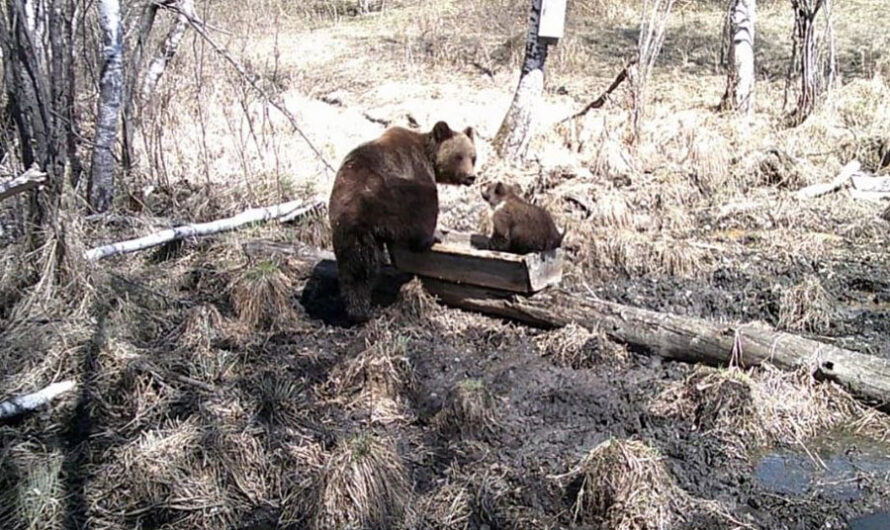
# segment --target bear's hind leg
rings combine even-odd
[[[371,319],[371,301],[373,288],[379,274],[381,263],[381,251],[380,246],[371,234],[363,234],[358,237],[338,237],[335,233],[334,242],[335,254],[337,258],[340,293],[345,303],[347,315],[354,323],[362,323]]]

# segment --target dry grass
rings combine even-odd
[[[541,354],[551,359],[559,366],[576,369],[585,369],[604,365],[620,367],[626,365],[629,360],[629,353],[625,347],[611,340],[601,331],[591,331],[574,323],[570,323],[562,328],[544,333],[535,338],[535,344]]]
[[[382,324],[380,320],[370,323],[366,331],[365,348],[356,356],[340,363],[332,369],[324,386],[322,392],[335,402],[351,407],[367,408],[372,421],[384,424],[409,421],[413,414],[407,402],[414,388],[414,372],[407,354],[411,339],[402,335],[397,335],[391,332],[392,324]]]
[[[225,323],[219,311],[213,304],[201,304],[187,310],[180,327],[177,342],[179,347],[187,351],[193,351],[199,353],[209,352],[214,344],[219,341],[224,332],[223,327]]]
[[[411,509],[410,500],[412,495],[407,475],[400,457],[392,443],[371,434],[363,434],[341,441],[330,456],[322,474],[317,501],[317,511],[313,525],[317,530],[351,530],[357,528],[395,528]]]
[[[450,391],[445,404],[436,417],[435,421],[439,429],[443,431],[446,436],[452,436],[456,434],[464,438],[481,438],[496,431],[499,425],[497,401],[482,379],[466,379],[457,383]]]
[[[666,237],[653,240],[630,230],[623,230],[606,237],[597,237],[579,252],[579,257],[583,259],[585,267],[597,276],[606,277],[613,275],[620,275],[633,278],[648,275],[667,275],[679,277],[690,277],[696,275],[707,266],[706,251],[690,242]]]
[[[475,497],[474,493],[470,488],[470,484],[464,481],[450,482],[441,487],[427,500],[423,506],[425,521],[432,529],[441,530],[467,530],[471,528]]]
[[[264,261],[248,268],[233,280],[229,289],[231,302],[242,324],[250,331],[258,327],[274,330],[285,329],[293,324],[296,318],[291,300],[292,286],[290,277],[277,261]]]
[[[780,302],[779,319],[779,328],[791,331],[804,331],[816,333],[824,333],[829,329],[833,311],[833,303],[818,278],[814,276],[809,276],[800,283],[783,292]]]
[[[653,413],[670,417],[690,420],[701,432],[726,444],[726,453],[745,460],[749,451],[779,443],[804,447],[811,439],[830,430],[858,425],[858,430],[883,439],[890,424],[884,416],[876,417],[856,402],[847,394],[834,385],[819,383],[806,373],[793,374],[769,368],[746,373],[736,368],[718,370],[700,366],[684,381],[672,385],[649,405]]]
[[[6,448],[0,458],[0,509],[0,526],[12,530],[54,530],[63,528],[64,502],[64,490],[61,476],[63,457],[58,451],[50,451],[33,443],[25,442]]]
[[[608,440],[594,448],[570,473],[573,478],[580,479],[580,487],[572,508],[574,521],[590,524],[605,524],[608,528],[616,530],[653,530],[672,527],[683,520],[683,516],[690,506],[690,501],[685,493],[676,484],[662,462],[658,452],[644,443],[636,440]]]

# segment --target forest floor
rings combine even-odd
[[[543,331],[440,306],[411,281],[364,327],[344,328],[310,317],[311,306],[336,298],[336,286],[311,284],[312,271],[291,258],[244,252],[245,242],[263,240],[330,248],[326,216],[319,214],[294,225],[271,224],[108,260],[95,267],[66,256],[78,273],[21,289],[29,258],[15,243],[4,248],[0,287],[0,389],[3,396],[33,391],[57,380],[76,378],[79,390],[42,411],[0,426],[0,528],[264,529],[268,528],[605,529],[756,529],[887,528],[890,508],[890,417],[861,405],[833,384],[769,368],[705,368],[648,357],[577,326]],[[570,2],[566,38],[550,51],[542,129],[532,145],[536,160],[517,170],[490,155],[490,143],[516,87],[525,23],[525,2],[405,0],[360,17],[335,11],[340,2],[246,2],[243,9],[212,5],[203,15],[245,70],[292,111],[306,136],[334,168],[349,150],[394,124],[429,129],[436,120],[479,130],[479,180],[502,178],[518,183],[567,229],[565,287],[587,296],[722,322],[755,322],[890,360],[890,222],[881,216],[888,204],[853,199],[845,190],[808,200],[794,198],[797,188],[830,180],[850,159],[879,174],[890,154],[890,42],[877,1],[849,0],[834,7],[841,83],[803,124],[789,127],[783,102],[793,17],[785,2],[762,2],[758,16],[757,113],[747,119],[716,111],[726,83],[720,64],[721,9],[716,3],[678,2],[651,85],[649,113],[640,138],[631,143],[624,87],[605,107],[570,122],[558,123],[597,97],[618,73],[637,42],[638,6],[622,2]],[[69,222],[67,248],[77,250],[146,233],[173,220],[208,221],[254,206],[328,193],[334,177],[290,125],[192,32],[161,83],[157,105],[145,111],[140,130],[140,172],[120,190],[114,219]],[[478,186],[442,189],[440,224],[452,230],[486,232],[488,212]],[[59,254],[52,247],[38,258],[42,278],[50,277]]]

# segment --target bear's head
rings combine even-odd
[[[500,181],[496,181],[488,184],[484,187],[481,194],[483,198],[491,207],[496,208],[509,196],[521,196],[521,188],[517,185],[506,184]]]
[[[435,177],[437,182],[442,184],[465,185],[472,185],[476,178],[475,172],[476,152],[474,142],[474,130],[469,126],[462,132],[452,131],[446,122],[441,121],[436,123],[430,135],[433,144]]]

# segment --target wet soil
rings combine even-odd
[[[826,334],[809,336],[841,347],[890,359],[890,262],[876,262],[853,257],[806,263],[767,259],[753,254],[739,265],[720,267],[702,277],[686,279],[669,276],[638,278],[620,278],[588,283],[597,295],[604,299],[663,312],[708,319],[740,322],[763,321],[775,327],[779,322],[780,300],[784,290],[801,282],[808,276],[818,277],[831,301],[833,308],[830,326]]]
[[[633,354],[627,363],[603,363],[575,369],[555,364],[536,348],[531,337],[548,332],[516,329],[486,330],[502,324],[480,317],[480,326],[457,338],[445,328],[431,337],[410,341],[408,352],[416,383],[410,404],[415,420],[408,425],[377,429],[400,438],[405,454],[424,456],[409,459],[416,494],[428,498],[446,484],[467,482],[477,488],[470,528],[587,528],[573,523],[568,513],[578,487],[557,480],[599,443],[611,438],[640,439],[658,450],[676,483],[696,499],[718,501],[731,517],[754,528],[787,529],[846,528],[851,520],[885,507],[881,497],[890,485],[884,465],[858,466],[854,458],[840,457],[840,477],[810,472],[805,485],[792,489],[782,488],[790,473],[776,468],[775,459],[799,463],[806,457],[790,450],[749,462],[729,457],[725,448],[697,430],[692,422],[658,417],[647,407],[666,386],[689,375],[692,366]],[[683,314],[748,320],[775,318],[775,300],[764,287],[770,282],[754,275],[725,270],[704,282],[640,281],[597,286],[598,293],[622,302]],[[480,379],[495,397],[498,428],[472,439],[443,433],[434,427],[434,417],[443,407],[450,390],[465,379]],[[700,509],[686,515],[684,528],[719,529],[734,527],[729,520]],[[432,514],[423,516],[425,528],[436,528]],[[837,488],[824,486],[834,479],[843,483]],[[353,432],[354,426],[340,428]],[[312,302],[304,293],[303,302]]]

